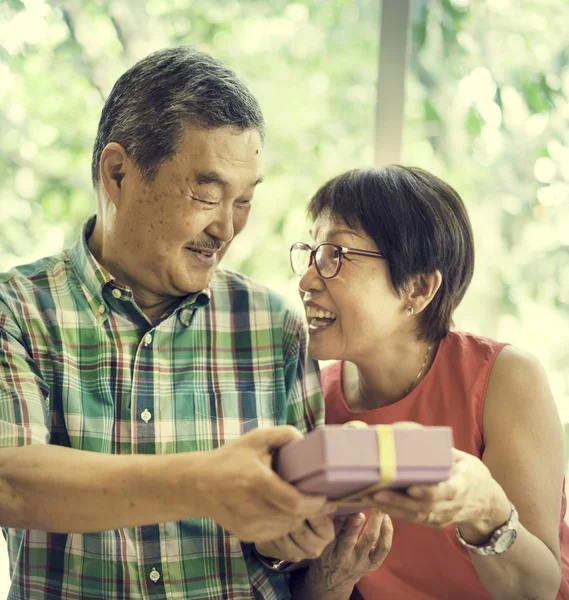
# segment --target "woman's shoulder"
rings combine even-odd
[[[447,348],[447,351],[452,352],[457,351],[473,353],[497,353],[505,346],[509,343],[496,340],[485,336],[463,331],[450,331],[443,339],[442,345]]]

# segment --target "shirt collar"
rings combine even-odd
[[[65,252],[65,260],[69,261],[83,289],[89,305],[93,311],[100,319],[105,320],[108,312],[108,307],[103,296],[103,290],[107,285],[115,282],[115,278],[95,259],[88,246],[88,240],[94,229],[97,218],[95,214],[85,221],[79,238],[72,248]],[[211,290],[209,285],[199,292],[191,293],[182,300],[175,310],[180,316],[180,320],[184,325],[189,326],[191,320],[188,309],[206,306],[211,300]],[[121,289],[129,289],[122,285]]]

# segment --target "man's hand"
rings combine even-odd
[[[205,514],[244,541],[263,542],[281,537],[300,528],[304,521],[325,514],[327,506],[326,497],[305,495],[279,477],[272,469],[272,452],[289,442],[303,438],[302,434],[292,426],[280,426],[272,428],[253,430],[238,439],[204,455],[197,482],[197,490],[203,497]]]
[[[304,521],[299,528],[275,540],[256,544],[257,551],[264,556],[294,562],[299,562],[306,559],[314,559],[319,557],[324,549],[331,543],[335,535],[333,518],[325,515]]]

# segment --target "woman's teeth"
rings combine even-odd
[[[311,307],[306,307],[306,313],[310,332],[329,327],[336,321],[336,316],[332,313],[328,311]]]
[[[309,319],[313,318],[324,319],[331,319],[335,320],[336,316],[332,313],[328,311],[308,306],[306,309],[306,315]]]

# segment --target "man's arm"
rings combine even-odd
[[[89,532],[136,526],[202,516],[209,517],[244,540],[260,541],[284,534],[320,511],[326,499],[320,497],[307,497],[281,479],[271,470],[271,451],[301,436],[291,427],[283,426],[274,428],[254,431],[214,451],[167,455],[113,456],[48,445],[37,445],[0,449],[0,526],[60,532]]]
[[[272,452],[284,444],[303,436],[296,429],[286,426],[254,431],[231,443],[209,452],[171,455],[113,456],[49,445],[49,390],[27,349],[17,324],[4,305],[0,303],[0,526],[62,532],[85,532],[135,526],[201,516],[209,517],[244,540],[260,541],[283,535],[303,521],[319,513],[326,499],[307,497],[279,478],[271,469]]]

